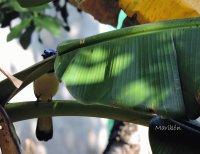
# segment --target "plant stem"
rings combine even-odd
[[[84,116],[95,117],[99,117],[118,120],[130,122],[146,126],[148,126],[149,122],[154,116],[152,115],[134,111],[129,109],[112,107],[99,104],[90,104],[92,105],[79,103],[75,101],[65,100],[59,100],[55,101],[54,99],[54,101],[47,103],[37,103],[33,101],[27,102],[10,103],[5,107],[8,114],[12,120],[13,122],[30,119],[45,116]]]
[[[200,18],[191,18],[189,19],[184,19],[174,20],[164,21],[152,23],[147,24],[139,25],[132,27],[125,28],[109,32],[107,32],[89,37],[85,38],[83,44],[80,43],[80,39],[69,41],[65,41],[58,45],[57,49],[58,53],[58,55],[67,54],[65,53],[71,52],[85,46],[94,45],[94,44],[104,42],[109,40],[116,39],[123,37],[128,37],[132,35],[136,36],[137,35],[141,35],[154,32],[165,31],[171,29],[185,29],[193,27],[199,28],[200,24]]]

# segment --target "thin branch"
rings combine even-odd
[[[42,103],[36,104],[32,101],[28,102],[24,102],[12,103],[6,105],[6,110],[13,122],[30,119],[45,116],[84,116],[95,117],[99,117],[118,120],[130,122],[146,126],[148,126],[149,121],[155,116],[145,113],[137,112],[129,109],[112,107],[99,104],[90,104],[92,105],[79,103],[75,101],[65,100],[57,100],[47,103]]]

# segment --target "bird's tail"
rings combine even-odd
[[[38,118],[37,123],[36,132],[36,136],[38,140],[43,141],[47,141],[53,137],[53,130],[52,117],[40,117],[42,118]]]

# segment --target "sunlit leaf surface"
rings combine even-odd
[[[137,111],[158,113],[168,117],[174,117],[178,118],[188,116],[193,118],[198,115],[199,106],[195,99],[195,95],[199,92],[199,80],[200,75],[198,70],[199,66],[199,51],[200,31],[198,27],[200,23],[199,19],[163,22],[129,28],[98,35],[85,39],[83,45],[80,41],[64,42],[58,46],[59,55],[56,60],[55,68],[58,78],[64,82],[70,92],[75,98],[84,103],[97,103],[126,108]]]

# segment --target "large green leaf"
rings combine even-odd
[[[158,116],[157,116],[150,121],[149,128],[149,138],[151,147],[153,154],[175,154],[179,153],[184,154],[198,154],[200,150],[199,144],[198,141],[200,137],[200,123],[197,121],[179,121],[167,119],[163,119]]]
[[[45,4],[54,0],[17,0],[22,7],[33,7]]]
[[[55,57],[56,56],[53,56],[40,62],[22,71],[15,74],[14,76],[18,78],[23,81],[22,85],[19,88],[19,89],[15,87],[9,79],[6,79],[0,82],[0,87],[1,91],[0,96],[0,104],[3,105],[4,105],[20,91],[29,84],[42,75],[47,72],[52,70],[53,68]]]
[[[133,110],[149,113],[155,113],[174,118],[185,118],[183,117],[196,118],[199,114],[199,105],[195,99],[195,94],[199,92],[200,80],[198,80],[200,76],[199,66],[200,52],[199,44],[200,38],[200,18],[190,19],[162,22],[131,27],[124,29],[106,33],[87,38],[83,40],[77,40],[68,42],[64,42],[59,45],[57,49],[59,54],[56,59],[55,66],[55,70],[58,78],[64,82],[70,92],[75,98],[84,103],[97,103],[109,105],[115,107],[121,107]]]

